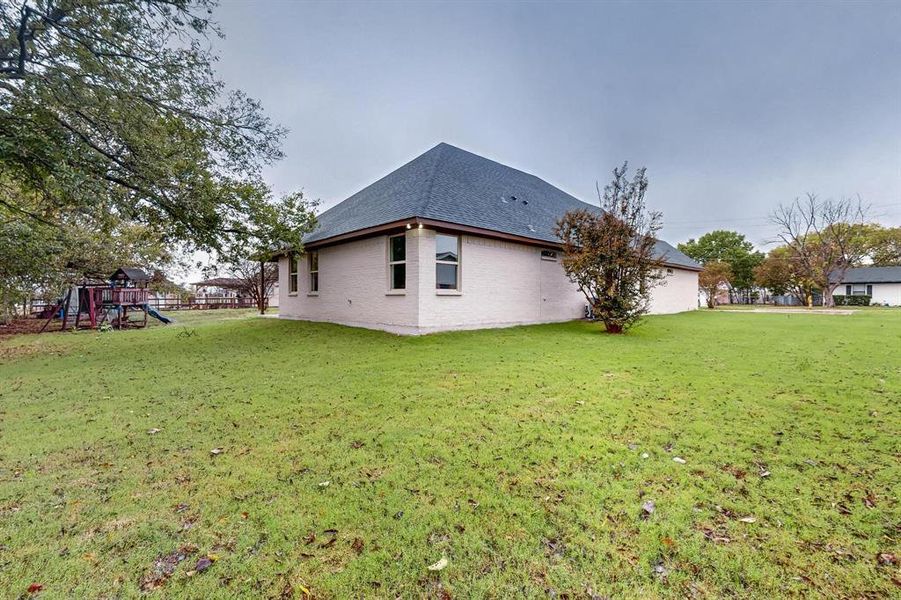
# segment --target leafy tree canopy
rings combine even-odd
[[[691,238],[687,243],[678,244],[678,249],[703,265],[713,261],[723,262],[729,265],[731,274],[728,282],[735,289],[746,290],[753,287],[754,281],[753,269],[764,259],[763,253],[754,250],[753,244],[742,234],[734,231],[717,230],[705,234],[696,240]]]
[[[231,244],[243,245],[251,235],[249,223],[261,227],[272,214],[260,200],[268,194],[258,175],[262,166],[282,157],[279,145],[284,132],[263,115],[259,104],[240,92],[229,91],[215,78],[210,40],[220,34],[210,16],[216,3],[210,0],[27,0],[24,4],[2,3],[0,12],[0,177],[19,186],[26,198],[35,193],[42,198],[42,212],[34,214],[20,196],[1,199],[9,210],[51,222],[61,222],[74,211],[109,211],[123,221],[152,227],[164,242],[183,242],[199,248],[218,250]]]
[[[733,276],[731,269],[728,263],[715,260],[711,260],[704,264],[704,268],[699,275],[699,288],[705,293],[707,306],[711,309],[715,308],[717,304],[717,296],[722,285],[727,285]]]
[[[603,322],[608,333],[621,333],[637,323],[640,318],[649,311],[651,289],[663,278],[660,259],[655,254],[656,233],[660,228],[661,214],[647,210],[645,199],[648,182],[644,168],[638,169],[631,181],[627,179],[627,163],[620,168],[614,169],[612,182],[600,193],[601,211],[578,210],[568,212],[557,223],[555,232],[562,241],[564,249],[563,267],[565,272],[584,294],[596,318]]]

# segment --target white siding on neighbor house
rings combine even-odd
[[[875,283],[870,285],[872,285],[872,304],[887,304],[890,306],[901,306],[901,283]],[[847,284],[842,283],[836,289],[834,294],[839,295],[847,295]],[[855,285],[867,285],[869,284],[852,284]]]
[[[401,295],[388,291],[387,236],[380,236],[329,246],[319,250],[319,296],[310,296],[307,256],[300,257],[298,294],[287,293],[288,260],[280,259],[280,316],[387,330],[396,333],[412,334],[573,320],[584,316],[585,298],[564,274],[559,253],[556,261],[542,260],[540,247],[469,235],[460,235],[459,291],[436,290],[436,230],[415,228],[406,231],[406,291]],[[652,294],[652,313],[672,313],[697,309],[697,272],[673,268],[673,272]]]

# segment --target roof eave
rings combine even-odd
[[[562,249],[563,245],[560,241],[555,241],[507,233],[489,229],[426,218],[412,216],[406,218],[313,241],[304,244],[304,249],[315,249],[398,230],[405,230],[409,224],[410,228],[422,226],[436,229],[470,234],[495,239],[514,242],[547,248]],[[669,261],[663,261],[663,266],[699,272],[703,269]]]

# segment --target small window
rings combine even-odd
[[[553,261],[557,261],[557,252],[553,250],[548,250],[546,249],[541,251],[541,258],[544,260]]]
[[[309,291],[316,294],[319,290],[319,278],[318,255],[317,251],[309,252],[309,266],[310,286]]]
[[[297,255],[293,253],[289,255],[289,293],[296,294],[298,290],[298,262]]]
[[[669,276],[674,274],[674,272],[672,268],[667,268],[666,271],[666,275]]]
[[[388,237],[389,290],[404,290],[406,274],[405,253],[406,239],[405,234],[399,235]]]
[[[443,290],[455,290],[459,288],[459,236],[452,235],[438,234],[436,237],[436,288]]]
[[[851,295],[867,295],[871,290],[871,286],[866,285],[862,284],[855,284],[851,286]]]

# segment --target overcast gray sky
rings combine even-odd
[[[901,2],[847,3],[567,3],[259,2],[224,0],[217,14],[227,38],[216,43],[221,59],[217,70],[227,83],[261,100],[268,114],[291,130],[285,144],[286,159],[265,173],[278,192],[302,188],[328,208],[442,140],[534,174],[584,200],[596,203],[595,182],[608,180],[611,169],[624,160],[649,168],[649,203],[664,213],[663,237],[674,243],[719,227],[740,230],[759,245],[773,235],[766,218],[775,206],[811,190],[829,198],[860,194],[884,223],[901,224]]]

